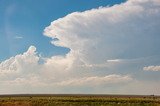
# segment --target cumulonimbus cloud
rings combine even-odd
[[[86,64],[96,64],[103,63],[107,60],[110,60],[115,57],[122,58],[121,55],[126,55],[130,58],[140,57],[144,56],[148,56],[156,53],[151,49],[159,49],[159,46],[155,47],[154,44],[160,44],[159,41],[155,40],[156,37],[159,36],[160,31],[158,29],[160,25],[159,19],[160,17],[159,12],[160,14],[160,9],[158,0],[129,0],[125,3],[124,3],[110,7],[102,7],[98,9],[89,10],[84,12],[75,12],[70,14],[65,17],[59,19],[52,22],[50,26],[46,27],[44,31],[44,34],[49,37],[59,39],[51,42],[55,45],[70,48],[71,51],[70,54],[74,52],[74,55],[79,58],[81,63]],[[132,52],[136,52],[135,54]]]
[[[158,50],[159,46],[154,45],[160,45],[159,39],[158,41],[160,30],[160,21],[159,23],[160,15],[160,4],[159,0],[128,0],[127,2],[109,7],[102,7],[82,12],[75,12],[54,21],[49,26],[44,29],[44,35],[53,39],[59,39],[57,40],[53,40],[51,44],[58,46],[65,47],[70,49],[69,53],[63,56],[53,56],[49,58],[40,57],[36,51],[36,47],[32,46],[28,49],[28,51],[6,60],[0,63],[0,73],[2,77],[0,79],[2,81],[7,81],[12,83],[16,83],[20,84],[24,82],[30,84],[35,85],[32,83],[42,82],[38,85],[56,85],[54,86],[63,85],[68,86],[72,85],[76,85],[80,81],[82,86],[89,83],[93,84],[94,82],[102,84],[112,83],[116,83],[126,82],[126,83],[132,79],[131,76],[126,75],[122,75],[119,73],[106,74],[104,71],[103,76],[95,75],[95,71],[92,72],[92,70],[100,71],[100,70],[108,67],[111,63],[115,64],[121,63],[121,61],[124,57],[133,59],[145,56],[155,55],[154,50]],[[39,65],[39,59],[43,59],[43,63]],[[36,81],[32,82],[32,79],[36,79]],[[8,78],[9,75],[13,77]],[[152,51],[153,47],[155,49]]]

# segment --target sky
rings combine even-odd
[[[35,0],[34,2],[31,0],[23,0],[19,1],[15,0],[0,0],[0,94],[47,93],[67,93],[106,94],[129,94],[152,95],[150,94],[160,95],[160,19],[160,0],[90,0],[86,1],[78,0],[72,0],[68,1],[64,0]]]
[[[50,44],[51,39],[43,36],[43,32],[44,28],[50,24],[50,22],[51,22],[59,18],[61,18],[73,12],[78,11],[83,11],[102,6],[115,5],[113,4],[124,2],[124,0],[100,0],[102,1],[96,0],[85,1],[77,0],[78,1],[72,0],[69,2],[66,0],[47,0],[45,1],[41,0],[37,0],[33,2],[32,0],[23,0],[19,1],[15,0],[0,0],[0,31],[1,38],[0,41],[1,42],[0,49],[1,50],[0,55],[0,61],[4,60],[8,58],[17,54],[22,53],[26,51],[30,45],[33,45],[37,47],[38,52],[47,57],[48,56],[66,54],[69,50],[70,49],[55,46]],[[4,48],[4,45],[8,46],[6,47],[8,48]]]

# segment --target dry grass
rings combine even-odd
[[[51,96],[47,95],[49,96],[28,96],[6,97],[1,96],[0,99],[0,106],[160,106],[160,98],[158,97],[137,97],[121,96],[120,97],[118,96],[82,96],[76,95],[78,96]]]

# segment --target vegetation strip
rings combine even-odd
[[[88,96],[80,95],[70,95],[65,96],[61,95],[58,96],[52,95],[53,96],[49,95],[29,95],[25,96],[20,95],[16,96],[15,95],[9,96],[2,96],[1,94],[0,99],[0,106],[54,106],[58,105],[63,106],[160,106],[160,97],[158,96],[121,96],[109,95],[111,96],[97,95],[99,96],[91,95],[86,95]]]

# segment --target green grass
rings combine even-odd
[[[102,97],[86,96],[88,97],[80,96],[70,96],[64,97],[66,96],[57,97],[51,96],[53,97],[0,97],[0,106],[160,106],[160,98],[150,98],[152,97],[144,98],[140,98],[120,97]]]

